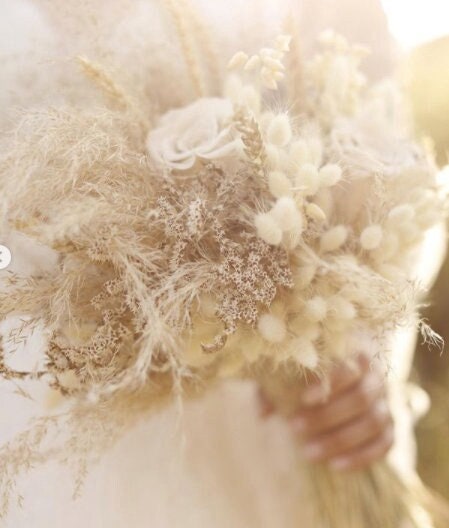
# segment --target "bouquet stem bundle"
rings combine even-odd
[[[416,476],[403,476],[386,460],[375,463],[367,469],[346,473],[335,471],[323,464],[309,464],[301,455],[301,446],[298,445],[298,469],[304,477],[305,490],[302,510],[300,516],[307,519],[311,526],[319,528],[358,528],[362,527],[377,528],[445,528],[449,518],[449,509],[446,503],[427,489]],[[291,369],[278,369],[274,375],[270,368],[260,373],[259,382],[264,391],[275,404],[278,411],[287,418],[293,415],[298,407],[303,380],[293,374]]]

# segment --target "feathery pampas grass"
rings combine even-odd
[[[390,119],[392,92],[387,86],[367,89],[357,67],[363,51],[330,32],[322,36],[323,51],[304,67],[301,85],[301,117],[294,121],[288,112],[273,112],[263,97],[266,90],[276,90],[286,75],[299,75],[285,70],[283,60],[291,39],[283,35],[257,55],[236,54],[229,65],[241,72],[229,76],[222,98],[203,98],[155,119],[151,131],[139,115],[139,101],[128,96],[100,66],[80,57],[81,69],[104,94],[106,106],[97,112],[70,107],[27,113],[11,137],[4,138],[0,166],[3,230],[13,235],[16,231],[55,252],[58,261],[53,268],[27,276],[9,272],[0,295],[0,318],[26,314],[27,324],[2,338],[0,371],[5,379],[41,379],[66,401],[60,413],[45,417],[0,450],[2,512],[6,514],[17,474],[52,457],[78,467],[77,493],[89,463],[146,412],[151,412],[175,398],[196,397],[222,377],[241,376],[258,379],[287,415],[294,403],[294,388],[310,369],[324,376],[333,362],[350,358],[349,339],[356,332],[372,332],[379,340],[416,316],[418,288],[411,278],[415,254],[427,230],[444,219],[446,203],[432,163],[422,150],[397,132]],[[427,506],[384,462],[357,476],[336,475],[323,468],[309,471],[312,503],[320,526],[394,528],[405,519],[418,528],[417,513]],[[38,323],[45,325],[47,340],[45,359],[37,369],[16,371],[10,364],[15,348]],[[193,41],[172,0],[166,2],[175,20],[198,95],[205,92]]]

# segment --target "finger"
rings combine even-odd
[[[262,418],[266,418],[274,413],[275,408],[273,403],[268,399],[265,393],[262,388],[258,388],[257,394],[259,409],[259,416]]]
[[[332,468],[339,471],[353,471],[363,469],[369,466],[375,462],[385,457],[391,448],[394,442],[394,433],[393,426],[390,426],[381,436],[349,455],[338,457],[330,461],[329,465]]]
[[[363,415],[359,418],[348,424],[329,433],[316,437],[305,444],[303,449],[304,457],[311,461],[322,461],[329,460],[333,458],[350,454],[383,434],[392,424],[392,420],[387,403],[384,401],[380,401],[373,406],[369,413]]]
[[[297,412],[295,416],[292,420],[292,425],[293,429],[305,438],[310,438],[317,435],[325,433],[342,426],[366,413],[378,399],[383,398],[384,388],[383,382],[376,373],[372,372],[367,375],[353,388],[345,392],[326,404],[309,408],[304,408]]]
[[[368,371],[370,364],[369,358],[364,354],[359,354],[353,363],[346,363],[336,366],[331,372],[327,383],[320,381],[313,383],[303,390],[301,403],[305,406],[313,406],[322,404],[336,396],[346,391],[354,386],[360,381],[364,374]]]

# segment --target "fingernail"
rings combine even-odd
[[[317,460],[321,458],[324,452],[322,447],[318,444],[314,443],[309,443],[311,444],[306,444],[303,449],[304,457],[308,460]]]
[[[329,466],[333,469],[338,471],[342,471],[348,469],[350,466],[350,459],[341,457],[343,458],[338,458],[334,459],[329,462]]]

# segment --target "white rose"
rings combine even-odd
[[[229,125],[229,121],[233,113],[233,106],[229,100],[218,98],[202,98],[185,107],[170,111],[161,117],[155,129],[151,130],[148,135],[146,144],[148,152],[155,162],[177,170],[187,170],[193,167],[197,158],[208,159],[219,159],[230,157],[241,156],[242,150],[242,144]]]

